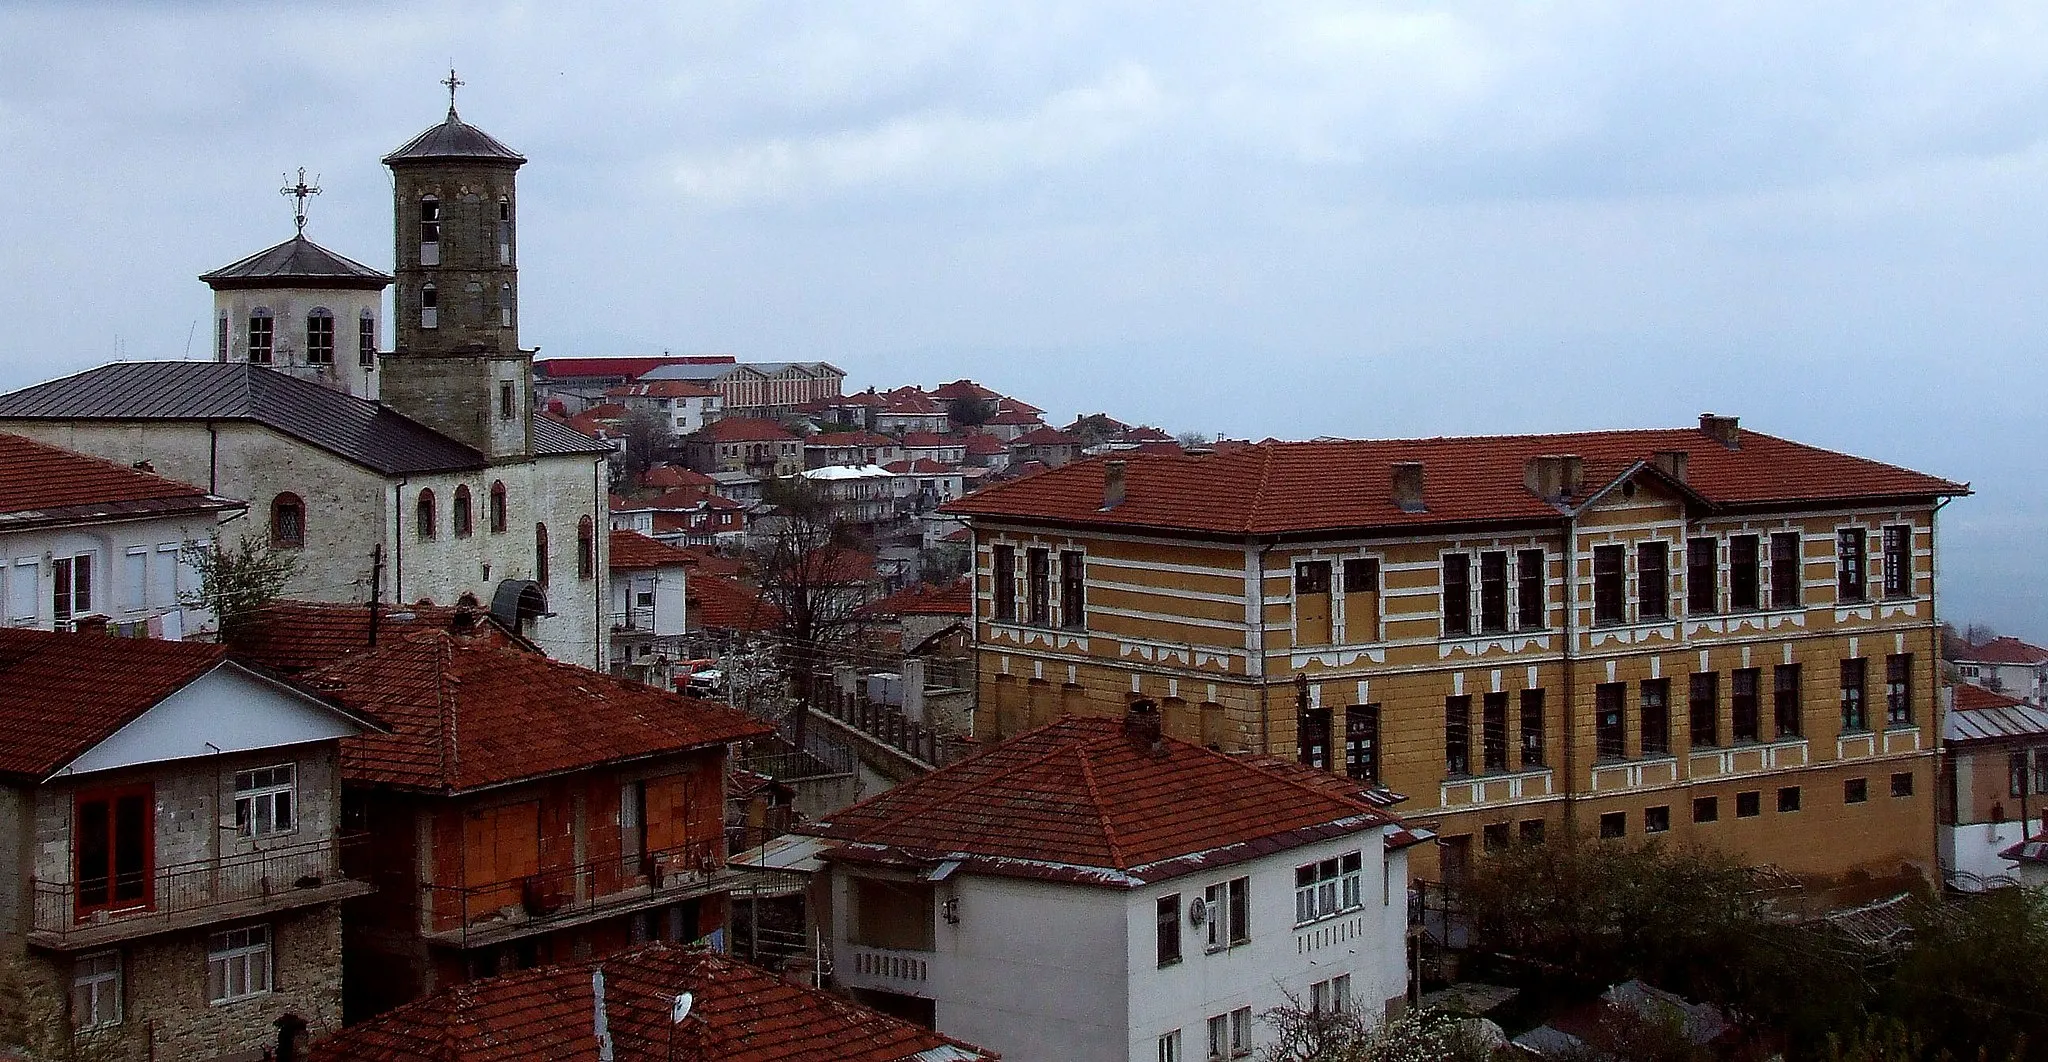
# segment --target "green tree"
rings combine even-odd
[[[2048,891],[2010,886],[1974,895],[1917,904],[1910,915],[1914,940],[1890,978],[1880,1006],[1931,1051],[1948,1053],[1958,1059],[2012,1059],[2016,1062],[2048,1062]]]
[[[216,615],[220,640],[231,643],[257,623],[260,609],[279,597],[297,567],[298,554],[276,549],[254,535],[245,535],[229,546],[217,532],[207,543],[189,542],[180,551],[180,561],[198,572],[199,587],[180,596],[183,607],[210,610]]]

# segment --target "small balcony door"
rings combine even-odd
[[[154,905],[154,855],[153,794],[150,785],[80,792],[76,799],[73,829],[75,908],[76,916],[83,921],[97,912],[148,909]]]

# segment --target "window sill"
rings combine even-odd
[[[1303,922],[1294,923],[1293,929],[1297,931],[1358,913],[1365,909],[1363,903],[1341,909],[1333,913]]]

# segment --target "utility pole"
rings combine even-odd
[[[373,556],[371,576],[371,584],[372,596],[369,604],[370,616],[368,630],[368,644],[373,649],[377,643],[381,606],[381,582],[383,571],[383,557],[382,544],[378,543],[373,546]]]

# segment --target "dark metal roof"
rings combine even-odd
[[[203,274],[198,277],[216,290],[276,287],[303,287],[381,290],[392,282],[393,277],[327,250],[300,235],[216,270]]]
[[[479,129],[461,121],[452,106],[444,122],[425,130],[401,147],[383,158],[385,165],[434,159],[481,159],[507,161],[519,166],[526,161],[525,157]]]
[[[114,363],[0,396],[0,420],[214,420],[255,422],[383,474],[405,474],[482,468],[486,462],[479,452],[381,405],[268,369],[248,364],[179,361]]]
[[[572,454],[576,453],[609,454],[615,452],[613,446],[591,437],[547,416],[537,415],[533,417],[532,438],[532,452],[537,455]]]

